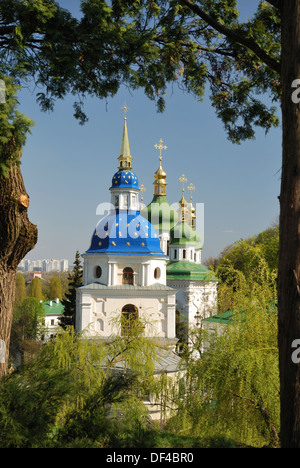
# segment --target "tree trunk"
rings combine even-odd
[[[29,221],[27,212],[29,204],[29,198],[26,192],[20,168],[18,167],[11,167],[9,177],[0,179],[0,338],[1,350],[5,349],[5,363],[0,362],[0,378],[7,372],[8,367],[9,347],[15,295],[15,284],[17,268],[20,262],[26,255],[29,251],[33,249],[37,241],[37,227]]]
[[[294,340],[300,340],[300,105],[291,94],[296,90],[292,88],[295,79],[300,79],[300,0],[282,1],[282,70],[281,74],[283,91],[282,104],[283,150],[282,173],[280,201],[280,246],[278,283],[279,333],[278,337],[279,351],[281,414],[281,431],[280,435],[282,448],[300,448],[300,364],[292,360]]]

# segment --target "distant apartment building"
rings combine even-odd
[[[31,272],[34,271],[41,271],[49,273],[50,272],[64,272],[69,270],[69,261],[66,259],[57,260],[55,259],[33,260],[23,259],[20,263],[18,269],[21,271]]]

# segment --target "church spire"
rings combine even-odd
[[[184,185],[186,181],[187,183],[187,179],[183,173],[182,175],[179,179],[182,183],[182,197],[180,201],[179,202],[179,213],[180,219],[182,222],[185,221],[186,216],[187,212],[187,204],[188,204],[184,196],[184,192],[185,190]]]
[[[167,183],[165,179],[166,179],[167,175],[165,171],[163,170],[162,165],[162,150],[166,150],[167,146],[163,145],[163,141],[164,140],[160,139],[159,144],[154,145],[155,148],[160,150],[159,163],[159,167],[157,171],[156,171],[154,175],[155,179],[154,186],[154,196],[160,195],[161,196],[166,196],[166,187]]]
[[[190,204],[189,208],[190,208],[191,225],[194,229],[195,227],[196,218],[195,211],[195,207],[193,206],[192,199],[192,191],[196,188],[192,183],[187,187],[190,192],[191,192],[190,199]]]
[[[131,163],[133,158],[131,156],[130,151],[128,134],[127,125],[127,119],[126,114],[129,108],[127,107],[125,102],[124,107],[121,108],[124,110],[124,123],[122,141],[121,146],[120,155],[118,159],[119,161],[119,170],[129,169],[133,169]]]

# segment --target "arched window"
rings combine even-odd
[[[123,275],[122,284],[126,284],[133,285],[134,283],[134,273],[132,268],[128,267],[125,267],[123,271]]]
[[[98,279],[101,278],[102,274],[102,268],[100,266],[96,266],[95,269],[95,273],[94,273],[96,278]]]
[[[155,279],[159,279],[161,275],[161,271],[159,267],[156,267],[154,271],[154,277]]]
[[[102,319],[98,319],[97,321],[98,327],[98,331],[104,331],[104,323]]]
[[[138,311],[137,307],[132,304],[127,304],[122,308],[121,325],[121,335],[123,336],[127,336],[130,332],[138,319]]]

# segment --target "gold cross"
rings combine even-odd
[[[182,175],[179,179],[179,181],[181,181],[183,185],[182,192],[184,192],[184,183],[187,182],[187,179],[183,173]]]
[[[124,118],[126,118],[126,114],[129,109],[130,108],[126,106],[126,102],[124,102],[124,106],[120,108],[124,111]]]
[[[159,144],[155,144],[154,146],[155,148],[160,150],[160,154],[159,158],[161,162],[162,159],[162,150],[166,150],[167,148],[167,146],[163,145],[163,141],[164,140],[160,139]]]
[[[192,191],[195,190],[196,187],[191,183],[188,187],[187,187],[190,192],[191,190],[191,195],[190,198],[192,202]]]

